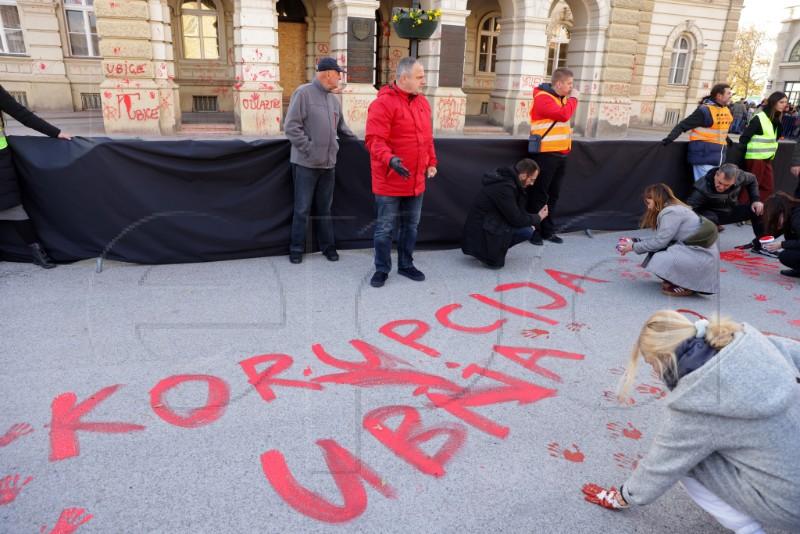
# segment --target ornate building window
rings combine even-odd
[[[64,0],[64,5],[71,55],[76,56],[96,57],[99,56],[99,42],[93,4],[94,0]]]
[[[800,62],[800,41],[798,41],[794,46],[790,54],[789,55],[788,62]]]
[[[556,26],[553,32],[548,35],[547,75],[551,75],[556,68],[566,67],[568,45],[570,38],[569,30],[565,25],[561,25]]]
[[[184,59],[198,59],[215,60],[220,58],[219,33],[219,19],[217,7],[213,0],[183,0],[181,4],[181,22],[183,53]]]
[[[488,15],[479,23],[478,46],[478,56],[476,73],[490,74],[495,73],[496,69],[496,61],[498,41],[500,33],[500,17],[497,13]]]
[[[0,3],[0,53],[5,54],[24,54],[26,53],[18,10],[15,1],[3,0]]]
[[[685,36],[681,36],[674,40],[668,80],[668,84],[673,85],[687,85],[691,62],[691,55],[692,51],[689,39]]]

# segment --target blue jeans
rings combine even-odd
[[[320,250],[324,252],[326,249],[335,247],[333,225],[331,217],[331,210],[335,181],[335,169],[318,169],[292,164],[292,170],[294,186],[294,207],[291,232],[290,247],[290,252],[302,254],[305,250],[306,230],[310,211],[313,205],[315,218],[317,238]]]
[[[397,229],[398,269],[413,267],[413,254],[416,242],[423,198],[423,194],[416,196],[399,197],[391,196],[375,195],[376,219],[374,236],[375,262],[376,271],[387,273],[391,272],[391,254],[393,234]]]
[[[525,227],[515,228],[512,235],[512,239],[511,243],[509,247],[510,248],[522,242],[528,241],[533,235],[534,231],[532,227],[528,226]]]
[[[716,165],[703,164],[705,165],[693,165],[693,170],[694,182],[705,176],[712,168],[716,167]]]

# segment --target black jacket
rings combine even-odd
[[[713,168],[706,175],[695,182],[693,190],[685,202],[696,211],[711,210],[722,212],[728,212],[738,205],[738,199],[742,189],[747,188],[751,204],[760,200],[757,179],[752,173],[740,170],[733,185],[722,193],[716,191],[714,184],[714,177],[719,168]]]
[[[512,234],[515,229],[537,225],[541,222],[538,215],[527,213],[525,209],[527,200],[526,192],[519,182],[516,172],[510,168],[499,168],[495,172],[486,174],[483,179],[483,188],[476,198],[465,223],[462,244],[462,253],[476,257],[489,265],[499,267],[504,265],[506,253],[511,244]]]
[[[791,220],[784,223],[783,235],[784,239],[782,245],[783,249],[800,250],[800,207],[797,207],[792,210]]]
[[[51,137],[58,137],[60,129],[43,120],[15,100],[4,88],[0,85],[0,111],[6,113],[24,125]],[[17,178],[9,147],[0,150],[0,211],[17,205],[21,203]],[[0,122],[4,128],[5,124],[0,113]]]
[[[796,142],[793,153],[791,162],[791,166],[800,166],[800,142]]]
[[[726,158],[727,146],[733,143],[726,134],[726,145],[721,145],[699,141],[693,141],[688,144],[687,157],[690,165],[718,165],[724,162]],[[682,133],[696,128],[703,127],[707,128],[713,125],[713,117],[705,105],[710,105],[720,107],[713,99],[706,99],[688,116],[674,127],[665,139],[671,142],[678,138]]]
[[[746,146],[750,141],[753,136],[759,135],[763,135],[763,129],[759,118],[758,120],[754,115],[741,135],[739,139],[740,147],[743,154],[746,152]],[[782,126],[780,118],[771,121],[776,133],[776,139],[780,139],[782,136]]]

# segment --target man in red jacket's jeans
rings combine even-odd
[[[546,204],[549,209],[549,216],[541,222],[537,232],[531,237],[530,242],[536,245],[543,245],[543,238],[555,243],[563,243],[562,239],[555,234],[555,225],[554,216],[565,171],[567,156],[571,150],[572,138],[572,130],[569,123],[578,105],[577,91],[573,89],[573,73],[565,68],[558,68],[553,72],[552,83],[541,84],[533,90],[533,103],[530,114],[531,120],[531,137],[540,136],[540,147],[530,155],[540,166],[540,175],[528,192],[528,213],[537,213]]]
[[[374,240],[376,270],[369,283],[374,287],[383,287],[391,268],[392,231],[398,226],[398,273],[415,281],[423,281],[426,276],[413,265],[413,257],[426,179],[435,177],[437,162],[433,141],[431,107],[421,91],[424,86],[424,69],[415,58],[407,57],[399,61],[394,82],[381,88],[368,110],[365,139],[371,162],[372,188],[375,197],[376,213]]]

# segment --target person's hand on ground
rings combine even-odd
[[[607,489],[593,483],[588,483],[583,486],[582,490],[586,501],[603,507],[612,510],[618,510],[626,508],[629,506],[624,499],[618,490],[614,487]]]
[[[547,205],[545,205],[539,210],[538,215],[540,218],[540,220],[544,220],[549,214],[549,209]]]
[[[432,178],[436,176],[437,172],[438,172],[436,167],[431,166],[427,168],[426,173],[426,177],[428,178]]]
[[[774,242],[763,245],[763,248],[770,252],[776,252],[780,250],[782,248],[783,242],[773,241]]]
[[[396,173],[402,177],[407,179],[410,175],[410,171],[403,165],[400,157],[395,156],[390,159],[389,165]]]
[[[762,202],[758,201],[759,202],[753,202],[751,206],[751,209],[756,215],[761,216],[763,213],[763,207],[764,207]]]
[[[72,136],[63,132],[58,133],[58,137],[59,139],[70,140],[72,139]]]

